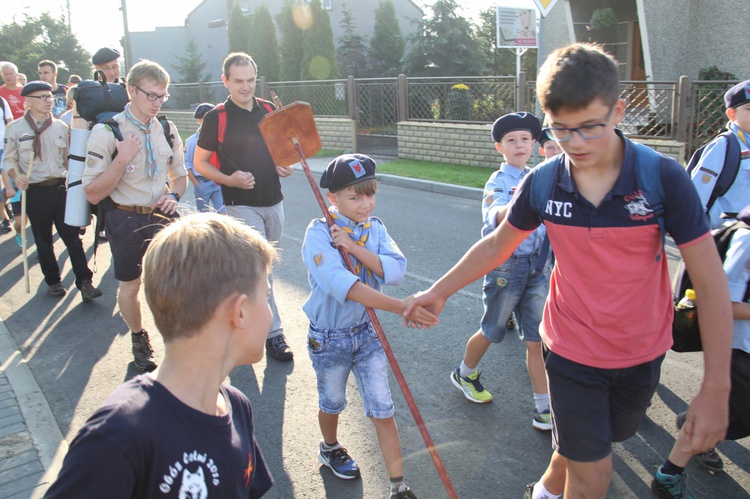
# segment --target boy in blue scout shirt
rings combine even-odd
[[[727,148],[726,140],[737,140],[740,146],[741,154],[741,161],[739,171],[734,181],[725,194],[717,198],[708,211],[709,223],[712,229],[720,227],[725,220],[720,217],[724,213],[731,214],[732,217],[745,207],[750,196],[750,80],[746,80],[729,89],[724,96],[726,108],[726,115],[730,121],[727,126],[734,134],[728,139],[720,135],[707,145],[696,167],[693,171],[692,179],[704,208],[706,207],[719,175],[723,169]]]
[[[388,381],[386,356],[378,337],[368,317],[365,306],[403,314],[407,302],[380,293],[382,284],[398,285],[405,276],[406,260],[380,220],[372,216],[377,186],[374,161],[366,155],[352,154],[337,157],[330,163],[320,179],[320,186],[329,190],[327,197],[332,205],[329,209],[335,224],[329,228],[324,219],[314,219],[307,228],[302,248],[304,264],[308,270],[311,293],[303,308],[309,319],[308,350],[316,374],[319,399],[318,419],[323,439],[320,443],[318,459],[341,479],[353,479],[360,476],[359,467],[337,440],[338,415],[346,408],[346,384],[350,371],[354,373],[363,402],[365,415],[373,421],[391,482],[390,497],[404,499],[416,497],[404,483],[400,443]],[[337,247],[344,247],[349,253],[358,275],[348,272]],[[425,312],[423,323],[434,324],[434,316]]]
[[[527,367],[534,393],[535,407],[531,425],[538,430],[551,430],[549,403],[539,332],[539,326],[549,286],[549,266],[546,260],[550,252],[542,250],[546,232],[544,226],[540,226],[525,240],[505,263],[485,276],[483,290],[484,312],[479,330],[468,340],[463,361],[451,374],[450,380],[471,402],[486,403],[492,401],[492,395],[482,385],[476,367],[491,344],[502,342],[507,330],[505,326],[512,311],[516,310],[522,338],[525,342]],[[498,170],[491,175],[485,186],[482,207],[483,226],[482,231],[483,237],[495,230],[505,217],[506,211],[518,185],[529,170],[526,166],[535,145],[535,139],[541,130],[541,124],[537,118],[529,113],[509,113],[496,120],[492,128],[492,136],[497,150],[505,159]]]
[[[194,158],[196,147],[204,116],[216,107],[212,104],[208,103],[202,103],[195,108],[194,117],[199,126],[198,130],[185,141],[185,165],[187,169],[189,178],[194,188],[194,195],[198,211],[205,212],[210,211],[210,203],[215,211],[221,213],[226,213],[226,208],[224,204],[221,188],[217,183],[203,176],[194,169]]]

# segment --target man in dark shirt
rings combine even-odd
[[[257,229],[268,241],[279,242],[282,233],[284,218],[280,177],[288,177],[294,170],[290,167],[276,166],[260,133],[258,125],[263,116],[273,109],[273,104],[255,97],[257,66],[252,58],[244,53],[236,52],[228,55],[224,62],[222,79],[230,95],[226,102],[205,115],[194,157],[194,167],[201,175],[221,185],[223,198],[229,215],[244,221],[248,225]],[[289,361],[294,356],[286,342],[274,298],[271,290],[268,301],[273,313],[273,321],[266,344],[267,354],[278,360]],[[220,167],[216,168],[209,162],[214,151],[218,154]],[[225,122],[223,137],[219,138],[219,121]]]

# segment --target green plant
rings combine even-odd
[[[474,103],[474,98],[467,85],[460,83],[452,86],[447,96],[447,103],[446,118],[450,120],[460,120],[464,121],[472,119]]]
[[[608,7],[594,10],[592,14],[590,25],[590,30],[598,30],[610,28],[616,25],[618,22],[617,16],[612,8]]]

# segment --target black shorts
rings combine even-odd
[[[750,354],[740,349],[733,349],[732,353],[731,370],[731,381],[730,404],[729,412],[730,414],[730,421],[726,439],[735,440],[750,436]]]
[[[11,207],[14,217],[17,216],[21,217],[22,208],[21,204],[22,205],[21,201],[14,201],[16,202],[11,202]]]
[[[105,231],[111,251],[114,263],[114,277],[119,281],[127,282],[139,278],[142,272],[141,263],[148,245],[158,231],[165,227],[171,220],[178,217],[176,213],[172,215],[165,215],[158,211],[144,215],[117,209],[106,210],[105,217]]]
[[[601,460],[611,453],[612,443],[626,440],[635,434],[658,385],[663,354],[652,361],[631,367],[619,369],[604,369],[587,366],[568,360],[544,348],[545,367],[547,372],[553,424],[553,449],[571,461],[588,462]]]

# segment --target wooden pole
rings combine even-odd
[[[32,150],[30,160],[29,167],[26,174],[27,185],[27,189],[22,189],[21,194],[21,233],[22,245],[23,263],[25,287],[26,293],[30,293],[29,271],[28,266],[27,248],[26,229],[26,210],[28,181],[31,176],[35,156]]]

